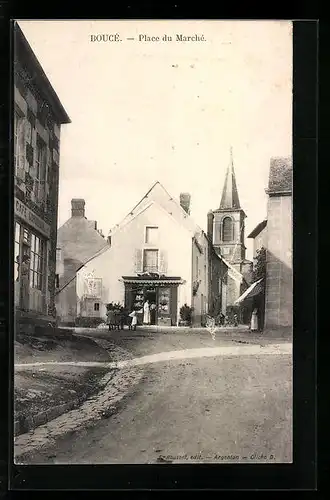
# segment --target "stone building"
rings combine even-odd
[[[57,280],[56,305],[58,321],[64,325],[71,326],[75,324],[77,312],[76,272],[83,267],[89,259],[109,246],[102,233],[97,228],[97,222],[94,220],[88,220],[85,215],[85,200],[81,199],[71,199],[71,218],[66,221],[58,230],[57,245]],[[99,317],[98,310],[94,303],[98,303],[93,293],[89,293],[85,298],[84,302],[80,307],[91,317]]]
[[[248,236],[253,239],[254,253],[255,259],[259,250],[264,247],[266,251],[265,279],[256,286],[252,286],[245,299],[253,298],[253,303],[258,307],[260,320],[266,329],[284,326],[292,326],[293,303],[292,290],[292,162],[291,158],[276,157],[271,159],[270,164],[269,183],[266,191],[268,195],[267,210],[267,219],[258,224]]]
[[[70,120],[36,57],[17,23],[14,28],[14,101],[13,105],[14,119],[13,129],[14,173],[14,297],[16,316],[16,327],[25,331],[33,331],[36,326],[55,322],[55,280],[56,258],[57,220],[59,177],[60,135],[62,125],[70,123]]]
[[[265,219],[256,226],[251,232],[248,236],[248,238],[253,239],[253,259],[255,259],[257,255],[259,250],[263,247],[266,248],[267,246],[267,219]]]
[[[213,245],[215,250],[222,258],[228,267],[228,284],[223,284],[223,295],[228,298],[223,302],[227,306],[234,306],[235,302],[248,286],[251,279],[252,263],[246,259],[245,234],[245,221],[246,215],[240,204],[233,162],[232,152],[231,157],[227,170],[221,198],[220,204],[218,209],[209,211],[208,216],[208,236]],[[225,307],[223,307],[223,313],[226,314]]]
[[[292,158],[277,157],[271,159],[268,188],[266,191],[268,195],[267,218],[267,246],[265,304],[265,328],[271,328],[285,326],[292,326],[293,308],[292,245]]]
[[[86,316],[86,311],[81,308],[87,296],[91,296],[91,289],[100,290],[94,294],[100,317],[105,317],[107,303],[119,303],[128,309],[140,311],[146,298],[156,305],[156,313],[153,322],[159,325],[178,325],[180,321],[180,310],[185,304],[192,309],[192,326],[200,326],[204,324],[207,313],[216,309],[221,301],[221,284],[226,282],[228,269],[219,255],[215,252],[206,235],[195,223],[190,215],[190,195],[182,192],[179,201],[172,197],[160,183],[156,182],[140,201],[112,231],[109,237],[110,247],[89,260],[77,274],[77,316]]]

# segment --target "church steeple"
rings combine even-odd
[[[232,146],[230,149],[230,161],[227,170],[220,204],[219,209],[223,210],[230,209],[241,209],[240,205],[238,193],[234,168],[233,161],[233,157]]]

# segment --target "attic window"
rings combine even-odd
[[[154,226],[147,226],[146,228],[145,239],[145,243],[149,245],[156,245],[158,242],[158,227]]]

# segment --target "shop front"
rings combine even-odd
[[[47,288],[48,282],[47,263],[50,233],[50,226],[18,200],[16,198],[15,203],[14,254],[14,299],[16,308],[23,312],[31,312],[43,316],[47,316],[47,296],[48,298]]]
[[[139,324],[143,324],[143,309],[144,305],[148,300],[150,312],[150,325],[156,325],[173,326],[177,325],[178,317],[178,286],[183,283],[181,277],[146,277],[142,276],[138,277],[130,277],[124,276],[122,280],[125,286],[125,308],[130,311],[137,311]]]

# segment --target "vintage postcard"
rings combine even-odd
[[[14,24],[13,110],[14,115],[14,290],[15,294],[14,453],[16,464],[83,464],[292,463],[292,69],[292,21],[17,20]]]

